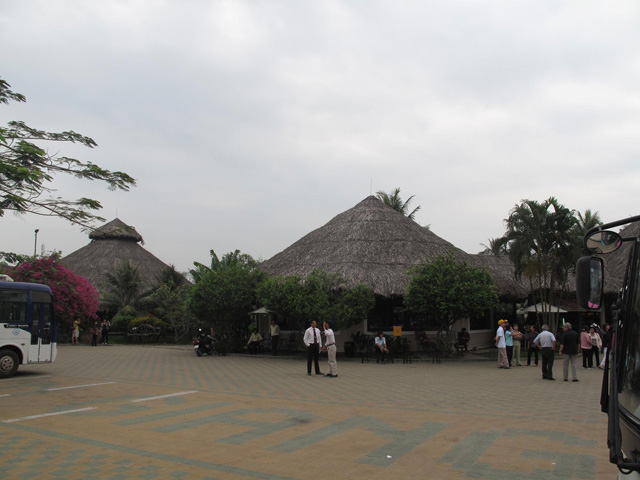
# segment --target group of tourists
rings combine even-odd
[[[99,323],[96,319],[90,326],[90,330],[92,337],[91,346],[97,346],[98,342],[98,336],[101,335],[100,342],[102,344],[108,344],[109,340],[109,333],[111,326],[110,320],[103,320]],[[74,319],[73,323],[72,338],[72,344],[80,344],[80,322]]]
[[[511,327],[508,320],[500,320],[495,340],[498,351],[498,362],[499,368],[510,369],[515,362],[515,366],[522,366],[520,359],[522,347],[522,343],[525,339],[524,334],[519,330],[519,326],[516,324]],[[536,354],[536,366],[537,364],[537,352]],[[530,362],[530,354],[529,356],[529,364]]]
[[[498,367],[502,369],[510,369],[513,362],[520,367],[520,350],[523,339],[527,341],[527,366],[531,365],[531,360],[533,355],[536,367],[538,363],[538,352],[541,352],[542,360],[542,378],[546,380],[555,380],[553,373],[553,366],[557,340],[554,334],[549,331],[548,325],[542,325],[540,334],[537,332],[535,326],[531,326],[526,338],[518,329],[518,325],[510,326],[508,320],[499,320],[495,340],[495,344],[498,349]],[[605,325],[601,336],[599,327],[595,324],[584,328],[579,336],[570,323],[565,322],[559,343],[559,351],[563,359],[563,381],[569,381],[569,367],[571,367],[572,381],[578,382],[576,367],[579,350],[582,350],[583,368],[588,369],[593,367],[593,359],[595,355],[595,363],[599,368],[604,369],[605,361],[612,337],[610,325]],[[603,354],[601,363],[599,353],[603,348]]]

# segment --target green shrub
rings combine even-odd
[[[133,318],[129,323],[129,327],[132,328],[136,327],[140,325],[145,324],[156,326],[164,327],[165,323],[160,319],[152,315],[144,316]]]

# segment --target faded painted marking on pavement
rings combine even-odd
[[[196,390],[181,392],[176,393],[157,396],[141,398],[133,400],[130,401],[134,403],[138,402],[142,402],[154,400],[167,398],[174,397],[191,394],[200,392]]]
[[[86,384],[62,387],[52,388],[47,389],[44,391],[55,391],[73,389],[90,387],[114,384],[118,382],[104,382],[102,383]]]
[[[27,420],[46,417],[60,415],[75,413],[96,409],[98,407],[88,407],[86,408],[56,412],[22,417],[12,419],[2,420],[2,423],[12,423]]]

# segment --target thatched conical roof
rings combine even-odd
[[[142,237],[135,229],[117,218],[90,233],[91,242],[87,245],[63,258],[62,263],[75,273],[87,278],[100,292],[105,273],[111,273],[125,261],[129,261],[133,267],[137,267],[148,288],[155,285],[157,276],[168,266],[163,262],[141,246]]]
[[[329,272],[342,274],[350,285],[362,283],[371,287],[375,293],[384,296],[403,295],[409,283],[409,271],[413,266],[423,263],[436,256],[452,252],[456,259],[475,265],[473,257],[385,204],[374,196],[369,196],[354,207],[338,215],[325,225],[313,231],[270,259],[262,263],[260,268],[270,275],[294,275],[305,276],[317,268]]]

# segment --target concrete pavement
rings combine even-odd
[[[339,378],[306,375],[306,360],[236,356],[198,358],[190,347],[92,346],[61,346],[56,364],[22,367],[15,378],[0,381],[0,445],[3,449],[1,478],[76,479],[106,478],[119,479],[181,478],[186,479],[292,479],[341,478],[358,479],[594,479],[615,478],[616,468],[608,462],[606,443],[606,416],[598,411],[602,370],[579,370],[580,383],[562,382],[560,361],[555,366],[556,382],[542,381],[539,368],[523,366],[501,371],[494,362],[397,363],[386,365],[339,362]],[[326,371],[326,356],[320,366]]]

